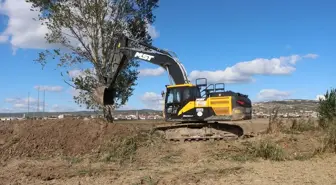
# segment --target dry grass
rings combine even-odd
[[[251,179],[262,179],[261,183],[268,182],[261,176],[276,171],[279,178],[285,178],[278,184],[288,184],[290,178],[302,178],[292,176],[291,168],[306,170],[315,160],[310,160],[315,156],[335,151],[336,137],[336,130],[329,129],[329,133],[315,127],[315,122],[300,120],[286,122],[277,118],[271,121],[280,121],[272,132],[261,134],[253,138],[241,139],[237,141],[228,141],[177,143],[165,141],[161,136],[152,132],[147,124],[145,129],[127,129],[131,123],[122,124],[123,134],[116,130],[118,125],[109,129],[111,133],[97,132],[104,135],[97,137],[96,131],[91,134],[92,141],[100,146],[91,145],[88,149],[81,149],[92,155],[81,155],[81,153],[73,153],[74,155],[68,155],[64,152],[57,160],[52,156],[43,160],[37,158],[20,158],[25,165],[13,164],[14,158],[10,161],[2,163],[3,168],[0,172],[0,180],[6,183],[12,182],[19,184],[42,184],[51,180],[57,184],[83,184],[85,179],[87,184],[193,184],[218,184],[222,182],[247,184],[260,183],[256,181],[252,183]],[[319,170],[325,169],[327,165],[336,162],[333,158],[326,162],[322,162],[329,159],[325,157],[320,157]],[[64,142],[62,146],[70,149],[72,145],[77,147],[78,143],[70,142]],[[15,146],[22,141],[17,141],[16,137],[9,138],[3,146],[16,140]],[[336,177],[325,173],[318,174],[326,179]],[[82,134],[86,134],[90,125],[85,125]],[[74,133],[76,128],[66,127],[67,131]],[[307,183],[303,180],[297,179],[296,183]],[[273,182],[273,175],[269,175],[269,182]],[[304,175],[311,173],[307,170],[302,177],[310,178]],[[27,143],[31,137],[35,140],[35,137],[27,136]],[[46,151],[50,145],[43,145]],[[76,127],[82,127],[82,124],[77,124]],[[20,148],[12,147],[12,151]],[[38,152],[43,151],[39,147]],[[36,154],[31,152],[32,157]],[[331,172],[334,168],[329,167]],[[274,164],[269,161],[276,161]],[[318,140],[322,134],[322,139]],[[298,165],[304,165],[299,168]],[[316,170],[316,166],[312,169]]]
[[[328,152],[336,153],[336,124],[330,124],[330,126],[326,129],[324,130],[324,134],[321,139],[321,145],[320,147],[316,149],[315,153],[318,154],[320,154]]]
[[[157,185],[159,182],[160,181],[150,176],[146,176],[142,178],[138,181],[140,182],[133,183],[132,185]]]
[[[282,123],[281,119],[279,119],[278,114],[280,106],[276,106],[271,109],[270,110],[269,125],[267,131],[267,133],[273,133],[278,132],[281,127]]]
[[[294,134],[298,134],[303,132],[312,131],[318,131],[319,129],[316,123],[316,120],[310,118],[306,119],[302,119],[303,118],[299,119],[293,119],[291,120],[291,124],[289,128],[283,128],[283,132]]]
[[[255,157],[258,157],[267,160],[278,161],[282,161],[286,159],[284,149],[275,143],[270,140],[263,140],[258,143],[247,148],[247,152],[251,155]]]
[[[153,130],[142,131],[137,134],[132,136],[122,137],[116,137],[107,142],[107,145],[105,149],[105,150],[100,151],[104,153],[103,161],[108,162],[116,162],[120,164],[126,163],[129,162],[134,162],[137,151],[140,147],[147,147],[153,145],[157,145],[161,144],[165,142],[164,138],[160,135],[156,133],[153,132]]]

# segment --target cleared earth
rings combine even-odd
[[[229,141],[167,142],[161,136],[151,132],[152,128],[159,123],[155,121],[126,121],[110,124],[97,120],[86,121],[82,120],[65,119],[61,120],[35,121],[0,122],[0,184],[131,184],[261,184],[336,184],[336,156],[332,154],[315,155],[317,149],[321,144],[321,133],[313,129],[289,130],[272,134],[263,134],[268,127],[268,120],[259,119],[250,124],[241,124],[246,133],[253,133],[255,137]]]

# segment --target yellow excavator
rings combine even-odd
[[[166,51],[145,43],[139,42],[122,35],[120,38],[113,61],[113,65],[110,70],[109,75],[106,79],[107,86],[103,86],[95,89],[95,100],[105,105],[114,105],[115,93],[114,89],[116,78],[124,65],[132,59],[139,59],[160,66],[166,70],[169,76],[170,84],[166,86],[166,90],[163,94],[164,102],[163,115],[167,124],[163,124],[156,127],[157,130],[163,131],[169,140],[201,140],[216,139],[237,138],[244,134],[242,128],[234,124],[222,124],[227,122],[234,123],[235,121],[248,120],[252,120],[252,104],[247,95],[241,93],[230,91],[225,91],[225,83],[208,84],[206,78],[198,78],[194,85],[188,80],[186,71],[184,67],[173,52]]]

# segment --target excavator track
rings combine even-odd
[[[171,141],[178,141],[182,142],[189,141],[206,141],[211,140],[209,141],[222,140],[235,140],[244,137],[249,136],[245,134],[243,128],[238,125],[234,124],[220,123],[177,123],[173,124],[169,124],[156,126],[154,130],[164,135],[165,139]]]

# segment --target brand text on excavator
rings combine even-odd
[[[141,59],[149,61],[154,58],[154,56],[142,53],[138,52],[137,51],[134,57],[137,57]]]

